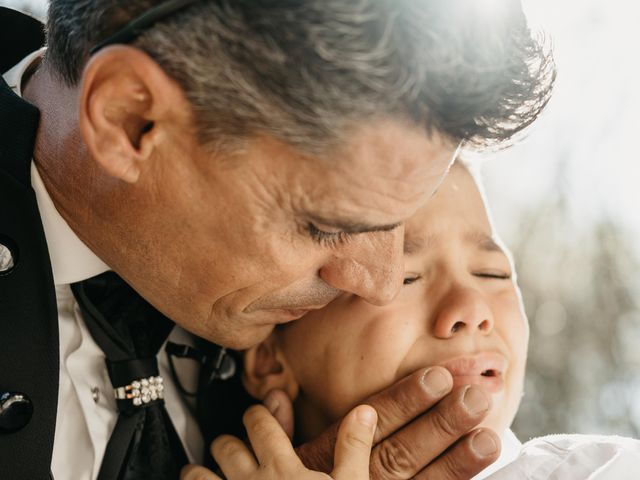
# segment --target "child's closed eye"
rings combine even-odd
[[[506,280],[511,279],[511,273],[497,270],[488,270],[484,271],[478,271],[472,272],[472,275],[479,278],[487,279]]]

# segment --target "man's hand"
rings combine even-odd
[[[227,480],[327,480],[331,478],[335,480],[368,480],[371,449],[377,419],[375,410],[368,406],[363,405],[356,408],[345,417],[338,430],[335,445],[334,467],[330,477],[326,474],[307,469],[295,452],[287,434],[264,406],[252,406],[245,414],[243,419],[253,452],[240,440],[231,436],[221,436],[212,443],[211,452]],[[181,480],[221,480],[218,476],[203,467],[195,466],[187,466],[182,470]]]
[[[487,429],[472,430],[486,417],[490,407],[490,398],[477,386],[460,387],[452,390],[453,381],[449,372],[440,366],[418,371],[365,401],[376,409],[379,418],[370,463],[370,478],[374,480],[402,480],[412,478],[420,480],[468,480],[497,459],[500,452],[500,440],[495,433]],[[316,439],[297,448],[298,455],[309,469],[328,472],[332,470],[332,453],[337,435],[337,424]]]

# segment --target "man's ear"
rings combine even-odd
[[[257,399],[263,400],[269,391],[276,389],[283,390],[293,402],[298,395],[299,387],[292,370],[278,344],[275,331],[268,338],[258,345],[246,350],[244,354],[244,370],[242,378],[243,384],[248,393]]]
[[[84,70],[81,88],[79,122],[82,135],[91,155],[108,174],[130,183],[136,182],[147,162],[162,139],[166,128],[190,121],[191,109],[183,92],[175,81],[169,77],[153,59],[140,50],[132,47],[115,45],[104,49],[90,58]]]

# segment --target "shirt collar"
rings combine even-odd
[[[45,186],[34,162],[31,163],[31,183],[36,195],[37,204],[42,221],[52,267],[54,281],[56,285],[68,284],[87,279],[109,270],[108,266],[81,241],[57,210]],[[39,62],[45,52],[44,48],[30,54],[4,75],[5,80],[15,93],[21,96],[21,87],[22,79],[29,70]]]
[[[5,73],[3,76],[9,86],[17,95],[22,96],[22,80],[25,75],[31,68],[36,66],[42,58],[46,50],[46,46],[40,49],[35,51],[28,55],[21,61]]]
[[[42,221],[49,252],[55,285],[68,284],[84,280],[108,271],[109,267],[80,240],[57,210],[44,185],[35,163],[31,164],[31,177],[32,187],[35,191],[38,206]]]

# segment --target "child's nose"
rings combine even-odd
[[[469,288],[452,288],[446,296],[441,301],[434,327],[434,333],[436,337],[444,339],[459,335],[489,334],[493,329],[494,321],[491,309],[480,292]]]

